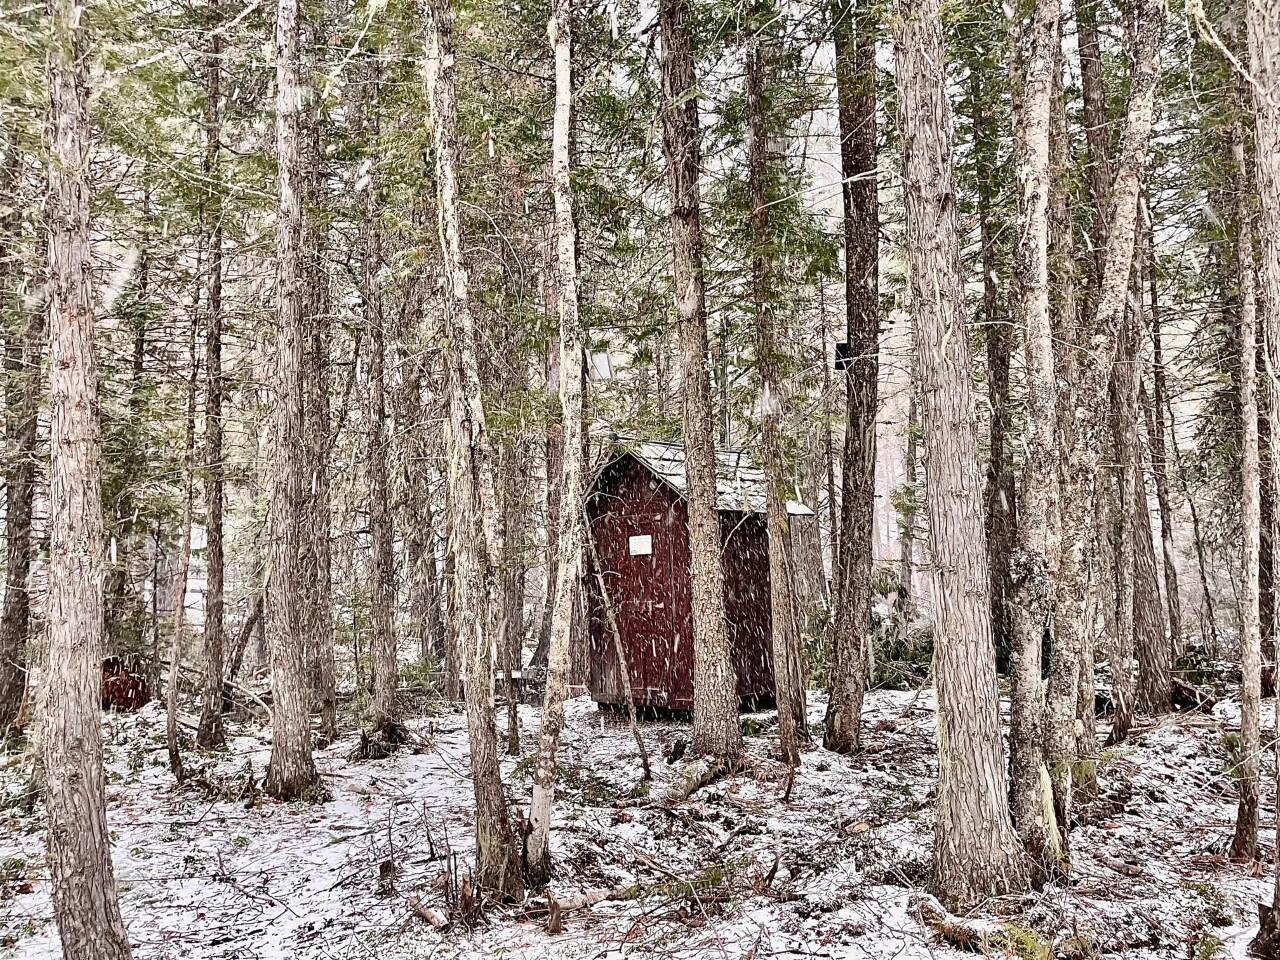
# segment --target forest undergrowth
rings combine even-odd
[[[652,782],[645,782],[631,732],[583,697],[568,702],[560,797],[553,844],[557,872],[547,895],[505,906],[473,898],[467,872],[474,855],[464,716],[450,707],[408,723],[415,746],[377,761],[357,761],[358,734],[348,734],[316,753],[329,799],[322,804],[276,804],[258,792],[269,751],[269,729],[252,719],[231,723],[228,749],[211,755],[179,786],[166,771],[163,706],[154,703],[135,715],[105,714],[108,808],[123,914],[138,958],[206,958],[617,957],[705,958],[834,957],[916,958],[973,955],[1024,957],[1241,957],[1256,925],[1256,902],[1268,898],[1270,869],[1227,862],[1237,794],[1231,771],[1238,707],[1221,701],[1212,714],[1184,713],[1139,725],[1128,743],[1101,752],[1099,795],[1083,806],[1072,839],[1072,883],[987,902],[967,919],[947,914],[927,892],[936,768],[931,691],[873,691],[868,694],[866,751],[855,758],[810,748],[793,778],[771,757],[773,712],[743,716],[749,755],[742,769],[674,799],[698,773],[698,761],[682,757],[689,726],[672,718],[644,722],[642,731],[654,761]],[[28,767],[13,754],[0,767],[0,955],[42,960],[60,956],[44,859],[44,821],[19,805]],[[520,707],[525,758],[504,757],[503,772],[514,808],[528,809],[537,709]],[[1263,797],[1263,856],[1273,851],[1274,807]],[[808,706],[815,733],[826,703],[814,696]],[[1266,701],[1262,728],[1271,729],[1272,701]]]

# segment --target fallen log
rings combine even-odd
[[[726,772],[725,767],[719,761],[703,761],[691,769],[683,780],[672,786],[665,796],[666,802],[672,804],[681,802],[687,799],[694,793],[707,786]]]

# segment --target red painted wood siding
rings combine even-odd
[[[693,704],[693,662],[686,505],[634,457],[625,456],[605,469],[592,490],[587,512],[596,538],[597,554],[615,610],[627,657],[636,705],[686,710]],[[740,696],[769,700],[774,693],[770,635],[767,531],[762,517],[725,512],[720,515],[725,548],[726,607]],[[590,690],[599,703],[623,703],[624,695],[613,641],[593,570],[588,572],[587,591],[591,649]],[[649,535],[653,552],[647,555],[632,555],[630,537]]]

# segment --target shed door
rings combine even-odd
[[[627,650],[631,680],[636,698],[652,705],[665,705],[670,684],[668,679],[670,667],[675,661],[675,652],[672,648],[671,547],[667,511],[653,504],[616,515],[616,537],[612,565],[618,580],[617,588],[610,591],[617,605],[619,628]]]

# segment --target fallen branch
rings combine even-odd
[[[693,768],[683,780],[672,787],[667,793],[665,797],[666,802],[672,804],[681,802],[687,799],[694,793],[707,786],[726,772],[724,765],[717,761],[704,761]]]
[[[976,918],[962,918],[947,911],[937,899],[927,894],[921,894],[913,901],[914,911],[921,922],[932,930],[945,942],[960,949],[987,954],[1000,949],[1007,936],[1005,926],[995,921]]]
[[[427,906],[416,898],[410,898],[407,903],[413,913],[437,930],[445,930],[450,926],[451,922],[446,914],[438,908]]]
[[[531,901],[521,913],[521,917],[529,919],[544,917],[587,909],[603,901],[626,899],[634,894],[635,886],[617,886],[610,888],[603,888],[588,890],[563,898],[556,898],[548,889],[546,899],[541,901]]]

